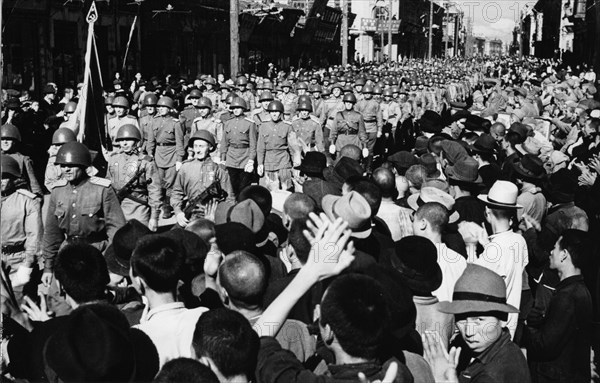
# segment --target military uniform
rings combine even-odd
[[[191,132],[192,128],[193,121],[197,118],[201,116],[200,111],[201,108],[199,108],[192,106],[188,106],[180,113],[179,118],[182,128],[184,132],[184,144],[187,145],[189,139],[193,133]]]
[[[246,89],[245,91],[239,93],[239,96],[245,100],[249,111],[253,111],[254,110],[256,106],[255,101],[255,96],[250,90]]]
[[[29,157],[17,152],[7,154],[18,162],[21,173],[21,177],[27,182],[31,192],[37,195],[42,196],[43,192],[41,187],[35,176],[32,159]]]
[[[149,131],[150,134],[148,138],[147,149],[149,155],[153,155],[157,167],[162,188],[166,190],[167,200],[171,194],[171,189],[176,176],[176,162],[182,162],[185,155],[184,138],[184,133],[181,125],[178,119],[169,115],[163,116],[156,115],[152,120],[152,127]]]
[[[389,103],[385,101],[381,103],[382,118],[385,123],[389,123],[392,127],[392,132],[394,133],[397,124],[402,112],[398,103],[392,99]]]
[[[58,181],[52,190],[44,229],[43,242],[44,272],[49,272],[53,270],[55,257],[62,243],[66,240],[76,241],[80,240],[89,243],[100,250],[104,251],[118,229],[125,224],[125,219],[118,200],[109,180],[95,177],[86,177],[75,186],[65,180]]]
[[[369,155],[367,159],[367,167],[368,169],[372,161],[374,147],[378,135],[381,136],[383,124],[383,121],[380,103],[374,99],[368,100],[363,98],[362,101],[358,101],[356,105],[355,110],[362,114],[367,135],[367,147],[369,151]]]
[[[223,132],[223,125],[221,120],[212,114],[208,114],[206,118],[198,117],[192,122],[192,126],[190,134],[191,137],[197,131],[201,130],[205,130],[209,132],[216,138],[217,146],[217,150],[211,153],[211,157],[218,162],[220,159],[220,152],[218,149],[222,140]]]
[[[296,112],[296,109],[298,101],[298,97],[296,94],[289,92],[291,93],[282,93],[277,97],[282,103],[284,107],[284,111],[283,115],[285,120],[290,120],[292,116],[294,116]]]
[[[230,182],[228,173],[220,166],[215,163],[209,157],[203,160],[191,159],[184,162],[178,173],[173,187],[172,198],[172,203],[176,215],[183,211],[184,206],[183,202],[185,197],[189,200],[195,198],[203,192],[216,180],[220,182],[222,189],[227,192],[229,198],[233,198],[233,190]],[[203,218],[203,214],[195,213],[191,219],[196,218]]]
[[[291,158],[295,155],[294,145],[297,145],[296,136],[290,122],[281,120],[276,122],[272,121],[266,122],[259,126],[257,145],[257,161],[258,165],[264,165],[264,177],[272,181],[278,178],[284,189],[291,188],[292,166]],[[264,184],[265,179],[261,179]]]
[[[241,190],[252,182],[252,174],[244,171],[248,161],[252,161],[256,158],[257,142],[257,130],[254,121],[243,114],[238,117],[234,117],[224,122],[223,129],[223,137],[221,143],[221,159],[227,167],[234,193],[237,196]]]
[[[147,113],[139,119],[139,125],[141,133],[142,139],[139,144],[140,149],[142,153],[147,154],[147,148],[146,148],[149,135],[149,132],[151,128],[153,118],[157,114],[149,114]]]
[[[157,169],[155,164],[150,156],[140,154],[135,151],[129,154],[123,152],[112,154],[108,159],[107,178],[112,181],[112,185],[118,193],[122,189],[124,193],[121,202],[121,207],[126,220],[136,219],[146,225],[148,225],[150,219],[158,219],[158,212],[161,202],[161,187]],[[128,182],[137,175],[136,180],[125,191],[123,189]]]
[[[306,144],[320,152],[324,152],[324,145],[322,128],[319,119],[316,117],[311,115],[306,120],[299,117],[294,119],[292,122],[292,127],[298,139],[301,139]]]
[[[270,121],[272,120],[269,112],[262,108],[258,110],[256,110],[252,113],[252,117],[254,120],[257,126],[264,122]]]
[[[330,138],[331,132],[335,126],[335,120],[337,113],[344,110],[344,104],[341,97],[337,98],[332,96],[328,99],[324,100],[321,106],[321,111],[319,116],[321,124],[324,129],[325,146],[328,147],[330,144]]]
[[[213,110],[218,110],[220,106],[221,97],[220,93],[217,92],[213,89],[212,88],[209,92],[208,90],[203,92],[203,97],[206,97],[210,99],[212,104]]]
[[[339,152],[344,145],[353,144],[360,148],[364,148],[367,147],[367,135],[362,115],[356,111],[352,110],[350,111],[342,111],[337,113],[334,122],[334,127],[331,131],[330,136],[330,142],[336,146],[336,151]]]
[[[126,115],[122,117],[116,117],[109,119],[107,124],[109,137],[111,138],[114,147],[118,147],[118,146],[115,140],[118,131],[120,127],[124,125],[131,124],[135,126],[140,129],[138,122],[136,118],[130,115]]]

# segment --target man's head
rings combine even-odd
[[[504,124],[500,122],[495,122],[490,128],[490,134],[497,142],[501,142],[504,137],[506,134],[506,128]]]
[[[80,304],[97,300],[104,298],[106,287],[109,282],[109,275],[106,262],[100,251],[94,247],[87,244],[69,244],[59,251],[54,267],[54,273],[57,280],[64,291],[76,304]]]
[[[354,191],[362,195],[369,205],[371,210],[371,218],[375,217],[378,211],[381,204],[382,198],[382,194],[381,190],[373,181],[366,179],[361,179],[352,186],[349,190]]]
[[[249,379],[253,376],[257,361],[257,357],[260,344],[258,336],[244,316],[237,312],[227,309],[217,309],[206,312],[198,319],[192,340],[192,345],[196,358],[213,370],[221,382],[237,377]]]
[[[307,260],[312,246],[302,231],[309,229],[306,224],[306,219],[298,219],[293,221],[292,221],[288,236],[288,257],[293,266],[303,266]]]
[[[563,232],[561,236],[556,242],[550,256],[550,268],[557,270],[560,272],[569,270],[570,269],[582,269],[582,265],[586,265],[586,259],[590,251],[590,244],[588,233],[577,229],[568,229]]]
[[[398,193],[396,186],[396,182],[395,177],[392,171],[388,169],[384,168],[377,168],[373,173],[372,177],[375,185],[379,187],[381,191],[381,195],[383,199],[393,200],[397,197]]]
[[[375,358],[388,332],[390,313],[384,294],[383,287],[374,279],[367,276],[355,274],[348,274],[336,278],[327,289],[322,299],[320,307],[320,317],[319,324],[321,336],[328,347],[345,353],[353,357],[369,359]]]
[[[414,235],[425,237],[430,239],[434,236],[441,235],[449,221],[449,213],[446,207],[440,203],[436,202],[428,202],[419,207],[414,215],[413,224],[413,229]]]
[[[177,243],[172,239],[160,236],[150,236],[139,241],[132,254],[130,275],[134,286],[139,293],[144,295],[147,288],[159,293],[169,293],[174,292],[180,279],[181,269],[184,262],[184,257]]]
[[[306,220],[310,212],[315,212],[316,208],[316,202],[310,197],[303,193],[291,193],[285,201],[283,206],[284,214],[283,221],[284,225],[288,230],[294,220]]]
[[[176,358],[165,363],[157,375],[154,379],[154,383],[170,383],[191,382],[214,383],[220,383],[217,377],[209,367],[196,360],[188,358]]]
[[[256,310],[261,307],[264,294],[266,290],[268,277],[264,265],[257,257],[246,251],[235,251],[228,255],[219,267],[218,276],[218,283],[221,287],[219,292],[224,303],[236,311],[243,310]]]

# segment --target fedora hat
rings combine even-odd
[[[428,178],[438,178],[441,174],[437,167],[437,161],[435,157],[431,153],[428,153],[421,155],[419,159],[419,163],[424,166],[427,171],[427,174]]]
[[[416,164],[418,164],[417,158],[411,153],[407,151],[400,151],[388,157],[388,161],[392,163],[400,175],[404,175],[407,169]]]
[[[111,273],[123,276],[129,276],[130,262],[131,256],[138,240],[152,232],[149,228],[136,219],[131,219],[115,233],[111,245],[109,245],[104,254],[107,264],[108,269]]]
[[[438,289],[442,282],[442,271],[437,261],[437,248],[429,239],[422,237],[411,235],[403,238],[395,243],[395,256],[391,256],[391,264],[400,274],[403,282],[415,293],[430,293]]]
[[[233,207],[230,213],[229,220],[231,222],[238,222],[243,224],[251,230],[255,234],[259,232],[265,223],[265,218],[259,206],[250,198],[239,203]]]
[[[302,160],[301,164],[295,168],[306,174],[322,174],[323,170],[326,168],[327,164],[326,156],[322,153],[314,151],[311,151],[306,154]]]
[[[534,155],[530,154],[525,154],[520,160],[514,164],[514,169],[517,174],[522,178],[526,180],[539,180],[545,177],[546,172],[542,160],[538,157]]]
[[[574,201],[575,195],[577,188],[577,178],[572,171],[566,168],[561,168],[550,176],[549,180],[549,184],[547,188],[545,188],[544,193],[549,201],[556,204],[562,203],[566,203]]]
[[[465,148],[458,142],[450,140],[443,140],[441,143],[441,147],[444,154],[448,161],[453,164],[465,158],[469,157],[469,156]]]
[[[344,196],[339,196],[327,195],[323,197],[322,204],[323,210],[330,219],[334,220],[339,217],[348,222],[348,226],[352,231],[352,236],[358,238],[367,238],[371,233],[371,210],[369,205],[365,198],[354,190]]]
[[[414,148],[412,151],[412,153],[419,156],[424,154],[427,153],[429,138],[425,136],[418,136],[416,139]]]
[[[524,155],[527,154],[531,154],[536,156],[540,155],[542,146],[540,142],[534,138],[532,137],[527,137],[524,142],[520,145],[515,146],[519,152]]]
[[[489,134],[484,133],[479,136],[473,145],[469,145],[470,151],[476,153],[482,153],[493,154],[496,149],[496,140]]]
[[[456,181],[477,184],[479,184],[483,182],[482,178],[479,174],[478,170],[479,166],[478,162],[474,158],[469,157],[457,162],[453,165],[447,166],[445,170],[447,175],[448,179]]]
[[[421,187],[420,193],[414,194],[408,197],[407,202],[410,208],[417,212],[419,207],[426,203],[433,202],[437,202],[443,205],[450,212],[449,217],[449,223],[455,223],[460,217],[458,212],[454,211],[455,200],[451,195],[435,187]]]
[[[453,292],[452,302],[440,302],[439,311],[451,314],[458,314],[490,312],[519,313],[517,307],[507,304],[506,285],[503,279],[499,275],[485,267],[470,263],[468,263],[466,269],[456,283]]]
[[[522,208],[522,206],[517,204],[518,188],[514,183],[502,180],[498,180],[491,187],[488,194],[479,195],[478,198],[487,205],[493,208],[515,209]]]
[[[354,176],[358,176],[362,175],[364,171],[359,162],[351,158],[347,157],[341,157],[334,167],[329,167],[323,170],[323,175],[325,180],[332,182],[336,184],[343,184],[348,177]]]

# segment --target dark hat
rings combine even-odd
[[[146,235],[152,234],[152,231],[146,226],[136,219],[132,219],[114,233],[113,242],[109,245],[104,254],[107,264],[108,270],[112,273],[124,276],[129,276],[130,260],[133,252],[139,240]]]
[[[442,282],[442,271],[437,261],[437,248],[429,239],[422,237],[411,235],[403,238],[395,243],[395,256],[391,257],[392,266],[399,272],[402,277],[402,281],[415,293],[430,293],[439,288]]]
[[[418,136],[416,139],[415,146],[413,150],[412,149],[413,154],[417,155],[419,156],[424,154],[427,153],[428,148],[429,138],[425,136]]]
[[[21,105],[19,98],[12,97],[14,98],[9,98],[6,103],[6,108],[11,109],[19,109]]]
[[[509,131],[517,132],[516,133],[520,136],[522,141],[524,141],[530,134],[530,129],[525,125],[519,122],[515,122],[509,127]]]
[[[546,196],[549,201],[556,204],[561,203],[566,203],[574,201],[575,195],[578,186],[577,178],[573,172],[566,168],[562,168],[551,175],[549,179],[549,184],[545,191]]]
[[[314,151],[309,151],[311,152],[306,153],[300,165],[295,168],[306,174],[321,174],[326,167],[327,163],[326,156],[322,153]]]
[[[243,224],[256,234],[261,230],[265,222],[265,217],[259,206],[251,199],[247,199],[234,206],[230,212],[229,219],[230,222],[238,222]]]
[[[514,93],[515,95],[519,95],[525,97],[527,97],[528,93],[527,90],[521,87],[518,87],[514,89]]]
[[[491,208],[510,209],[515,209],[522,208],[522,206],[517,204],[518,190],[517,186],[511,182],[502,180],[498,180],[491,187],[488,194],[479,195],[478,198]]]
[[[423,132],[432,133],[436,134],[441,132],[443,128],[443,121],[441,116],[437,113],[431,110],[426,110],[422,116],[418,121],[420,127]]]
[[[182,271],[182,281],[185,282],[192,279],[203,271],[203,267],[209,247],[200,236],[175,225],[171,230],[164,232],[158,235],[170,238],[179,245],[184,255],[185,265]]]
[[[325,179],[332,182],[337,183],[343,184],[348,177],[354,176],[358,176],[362,175],[364,171],[362,167],[359,162],[355,160],[348,157],[341,157],[333,168],[329,167],[324,170],[323,173]]]
[[[475,115],[470,115],[465,122],[465,129],[472,131],[478,131],[488,133],[491,126],[491,122],[485,118]]]
[[[239,250],[247,251],[253,254],[257,253],[256,244],[256,238],[253,232],[247,227],[245,225],[238,222],[230,222],[215,226],[216,238],[217,245],[222,252],[227,255],[234,251]]]
[[[447,166],[445,170],[447,177],[451,180],[462,182],[477,184],[482,183],[482,179],[478,172],[479,165],[477,161],[470,157],[468,157],[456,162],[454,165]]]
[[[56,93],[56,89],[51,85],[50,86],[49,84],[44,87],[43,92],[45,94]]]
[[[388,161],[391,162],[399,173],[404,174],[407,169],[414,165],[418,164],[417,158],[411,153],[407,151],[400,151],[388,157]]]
[[[441,174],[437,167],[437,161],[435,157],[430,153],[426,153],[428,154],[423,154],[419,159],[420,164],[422,165],[426,168],[427,172],[427,177],[430,178],[438,178]]]
[[[479,136],[473,145],[469,145],[469,149],[473,152],[478,153],[482,153],[493,154],[496,149],[496,140],[489,134],[484,133]]]
[[[450,123],[453,122],[457,121],[464,118],[469,118],[470,115],[471,117],[471,113],[469,111],[461,109],[461,110],[456,111],[455,113],[450,116],[449,121]]]
[[[546,174],[543,162],[540,158],[531,154],[525,154],[520,160],[514,164],[514,169],[520,176],[519,178],[535,180],[539,180],[543,178]]]
[[[467,152],[465,148],[459,143],[455,141],[449,140],[443,140],[441,143],[442,150],[450,163],[453,164],[457,162],[466,158],[470,157]]]
[[[466,268],[462,275],[455,284],[452,302],[440,302],[439,311],[451,314],[483,313],[490,312],[519,313],[519,310],[511,305],[507,304],[506,284],[500,275],[485,267],[470,263],[468,263]]]

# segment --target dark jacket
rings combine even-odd
[[[590,382],[590,358],[592,311],[592,305],[591,296],[584,283],[583,276],[577,275],[565,279],[558,284],[548,310],[540,324],[535,327],[529,325],[524,329],[523,343],[527,347],[533,382]]]

